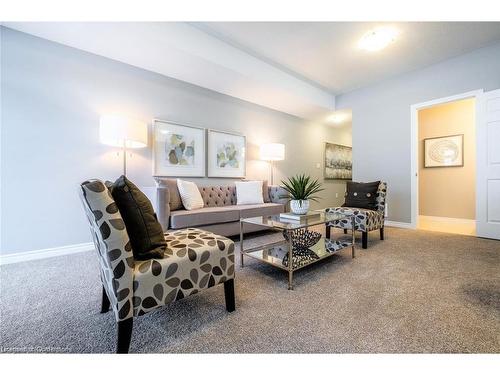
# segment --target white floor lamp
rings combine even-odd
[[[268,143],[260,145],[260,160],[270,161],[271,175],[271,185],[275,184],[274,183],[274,161],[281,161],[285,159],[285,145],[278,143]]]
[[[123,173],[126,177],[127,157],[127,149],[147,147],[148,139],[147,124],[119,115],[103,115],[100,119],[100,141],[101,143],[115,147],[119,147],[123,149]]]

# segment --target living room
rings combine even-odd
[[[403,22],[404,14],[382,21],[347,22],[340,19],[260,19],[257,5],[252,20],[229,14],[222,23],[217,15],[169,20],[134,18],[79,19],[62,12],[56,23],[49,8],[46,18],[14,16],[1,19],[1,127],[0,353],[12,359],[26,354],[185,353],[339,354],[344,353],[491,353],[498,365],[500,318],[499,314],[500,228],[500,153],[500,22],[458,17],[430,22]],[[444,106],[468,102],[468,111],[444,116]],[[460,232],[456,227],[465,222],[472,227]],[[468,128],[457,128],[466,117]]]

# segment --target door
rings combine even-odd
[[[494,90],[483,94],[482,98],[478,102],[479,107],[478,115],[483,117],[478,120],[477,133],[477,212],[477,236],[482,237],[496,239],[500,239],[500,90]]]

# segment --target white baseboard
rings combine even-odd
[[[385,220],[384,226],[403,228],[408,229],[414,229],[411,223],[401,222]]]
[[[429,216],[423,215],[419,215],[419,219],[428,220],[426,221],[440,222],[456,224],[472,225],[476,225],[476,220],[472,219],[455,218],[447,217]]]
[[[44,249],[32,251],[22,252],[10,254],[0,255],[0,265],[22,262],[27,261],[47,258],[64,255],[71,254],[93,250],[94,248],[94,244],[90,242],[91,243],[84,243],[65,246]]]

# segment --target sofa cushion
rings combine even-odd
[[[177,179],[165,179],[164,182],[169,191],[170,200],[169,201],[170,210],[177,210],[185,208],[183,206],[181,197],[177,186]]]
[[[240,218],[247,218],[261,216],[277,215],[278,214],[284,212],[284,205],[275,203],[266,203],[262,204],[245,205],[237,206],[240,211]]]
[[[124,176],[120,176],[111,187],[111,194],[122,217],[132,246],[134,257],[141,260],[155,258],[162,258],[164,249],[165,241],[162,227],[158,221],[151,203],[144,193],[135,185]]]
[[[225,206],[221,207],[206,207],[199,209],[190,211],[184,210],[179,210],[171,212],[170,223],[170,227],[173,229],[177,229],[219,223],[238,221],[240,217],[240,213],[237,206]]]

